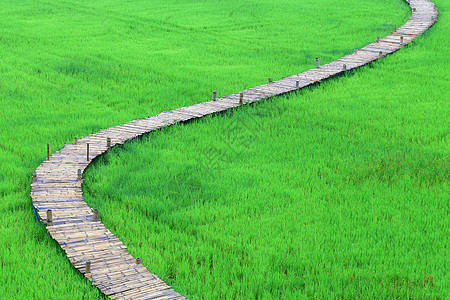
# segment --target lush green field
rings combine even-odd
[[[449,204],[448,191],[449,172],[448,115],[448,41],[442,41],[439,25],[411,47],[349,76],[328,81],[319,87],[188,124],[176,126],[114,150],[88,171],[85,189],[91,206],[101,208],[103,221],[124,240],[132,254],[141,256],[150,269],[175,286],[178,291],[193,298],[324,298],[368,299],[379,298],[444,298],[448,293],[447,251],[449,230],[448,225]]]
[[[438,23],[412,46],[361,70],[306,91],[152,134],[143,142],[133,142],[112,151],[87,171],[85,190],[90,204],[101,209],[101,218],[150,269],[189,298],[248,297],[318,297],[443,297],[448,294],[447,249],[449,229],[448,172],[448,50],[446,2],[435,0],[441,13]],[[403,24],[410,12],[402,0],[278,1],[203,1],[184,3],[177,1],[60,1],[0,2],[0,198],[0,298],[96,299],[102,295],[69,264],[62,250],[34,220],[29,193],[32,172],[45,157],[45,143],[49,142],[55,151],[73,139],[107,127],[209,99],[212,89],[224,95],[266,82],[267,77],[280,78],[312,68],[318,55],[323,63],[334,60],[390,32],[391,27]]]

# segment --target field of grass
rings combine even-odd
[[[449,203],[448,198],[449,153],[448,140],[448,51],[446,2],[435,0],[441,14],[436,25],[413,45],[372,65],[304,91],[184,125],[178,125],[113,150],[87,170],[85,189],[90,206],[100,208],[102,221],[129,246],[131,254],[142,257],[144,265],[189,298],[271,298],[275,297],[364,298],[376,296],[388,298],[423,297],[443,298],[448,293],[447,248]],[[208,100],[213,89],[225,95],[266,82],[268,76],[277,79],[312,68],[318,55],[323,64],[338,58],[403,24],[409,15],[408,6],[402,0],[332,1],[274,1],[163,1],[37,1],[23,2],[0,1],[0,184],[0,242],[0,298],[96,299],[103,296],[69,264],[62,250],[34,220],[29,193],[32,171],[45,159],[45,144],[49,141],[54,152],[73,139],[108,127],[168,110]]]

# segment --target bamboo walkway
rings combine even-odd
[[[438,14],[434,4],[427,0],[407,0],[413,12],[407,23],[389,35],[361,49],[356,49],[353,53],[321,67],[317,58],[317,68],[273,82],[269,78],[269,83],[251,88],[216,100],[214,91],[213,100],[161,113],[157,115],[106,129],[77,140],[50,156],[34,171],[31,192],[32,203],[53,239],[57,241],[74,267],[82,273],[98,288],[112,299],[185,299],[140,263],[140,259],[132,257],[123,243],[102,224],[98,217],[98,211],[90,208],[84,201],[81,187],[82,183],[81,174],[91,161],[111,147],[141,135],[166,126],[211,114],[270,97],[294,91],[346,71],[369,63],[400,49],[434,24]]]

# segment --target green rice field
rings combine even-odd
[[[440,13],[436,24],[404,49],[377,62],[303,90],[183,124],[175,125],[113,148],[86,169],[83,189],[89,206],[100,209],[100,220],[154,273],[189,299],[447,299],[450,279],[448,272],[450,147],[449,142],[449,63],[448,12],[450,4],[443,0],[434,0]],[[76,138],[99,130],[180,107],[209,100],[215,88],[223,96],[267,82],[268,76],[277,80],[315,67],[315,56],[319,56],[323,65],[343,56],[404,24],[410,15],[409,5],[401,0],[335,0],[185,1],[0,1],[0,243],[0,299],[95,299],[106,298],[72,266],[59,246],[35,220],[30,197],[31,174],[46,157],[46,142],[54,153]]]

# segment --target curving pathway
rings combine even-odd
[[[218,99],[174,110],[106,129],[77,140],[50,156],[41,164],[33,174],[33,181],[31,188],[32,203],[53,239],[57,241],[74,267],[82,273],[98,288],[113,299],[186,299],[142,265],[139,258],[134,258],[127,252],[127,247],[98,220],[98,211],[91,209],[84,201],[81,187],[82,183],[81,174],[93,159],[103,153],[110,147],[141,135],[166,126],[222,111],[248,103],[256,102],[262,99],[294,91],[354,68],[367,64],[377,59],[400,49],[434,24],[438,14],[434,4],[428,0],[407,0],[412,10],[412,14],[407,23],[389,35],[361,49],[357,49],[354,53],[322,66],[317,61],[317,68],[295,75]]]

